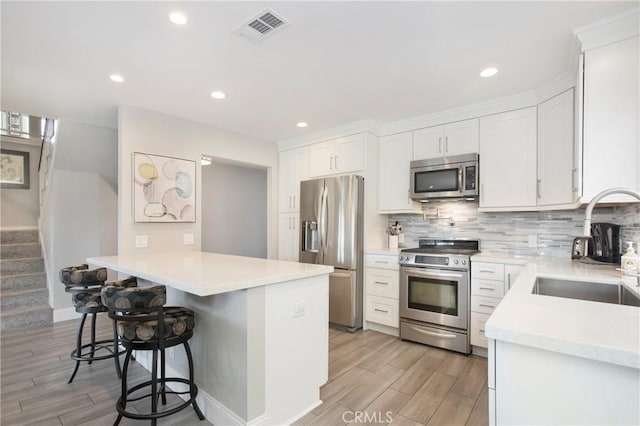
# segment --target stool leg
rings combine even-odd
[[[117,377],[121,379],[122,375],[118,352],[119,354],[119,337],[117,331],[117,323],[114,319],[113,322],[113,339],[114,349],[113,347],[114,354],[115,370],[116,368]]]
[[[132,356],[132,349],[127,349],[123,366],[121,381],[121,395],[120,399],[116,402],[116,406],[117,410],[119,405],[123,412],[126,406],[127,398],[127,373],[130,360]],[[113,426],[118,426],[123,416],[118,409],[119,414]]]
[[[194,380],[194,371],[192,354],[189,346],[186,340],[183,344],[187,356],[188,362],[189,371],[190,393],[190,397],[194,398],[192,404],[193,408],[197,415],[200,420],[205,420],[205,417],[199,407],[194,397],[197,395],[197,389]]]
[[[84,325],[87,315],[86,313],[82,314],[82,315],[76,338],[76,348],[75,353],[77,358],[80,358],[82,350],[82,334]],[[73,380],[79,368],[80,362],[81,361],[77,360],[74,368],[72,374],[67,383],[72,383]],[[72,352],[72,356],[73,354],[75,352]]]
[[[152,362],[152,372],[151,395],[151,413],[153,414],[157,413],[157,375],[158,351],[153,349]],[[151,421],[151,425],[156,425],[156,420],[154,417]]]
[[[160,390],[161,392],[162,404],[165,405],[167,404],[166,395],[166,391],[165,376],[166,378],[165,369],[165,351],[163,348],[161,351],[161,386]]]
[[[97,314],[93,312],[92,316],[91,333],[91,347],[90,358],[88,362],[88,364],[92,364],[93,359],[95,351],[96,333],[96,324]]]

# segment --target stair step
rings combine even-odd
[[[0,277],[0,290],[4,292],[5,291],[24,290],[28,289],[45,288],[47,287],[46,275],[43,271],[39,273],[20,274],[9,276],[4,276]]]
[[[48,289],[44,288],[45,289],[34,289],[10,291],[4,291],[0,293],[0,306],[1,310],[36,306],[48,306]]]
[[[53,320],[53,310],[48,306],[37,306],[37,307],[10,309],[5,310],[3,309],[0,315],[0,328],[2,331],[9,330],[13,330],[33,327],[41,325],[52,324]]]
[[[33,273],[44,271],[44,260],[41,258],[28,258],[24,259],[6,259],[0,260],[0,275],[4,277],[13,275]]]
[[[39,243],[25,243],[21,244],[3,244],[0,248],[0,259],[13,259],[34,258],[41,257],[41,247]]]
[[[35,243],[39,243],[39,237],[37,228],[32,230],[4,230],[0,231],[0,244],[14,244]]]

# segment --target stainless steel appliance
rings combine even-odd
[[[399,256],[400,272],[400,338],[465,353],[470,353],[469,325],[470,309],[470,256],[479,251],[479,241],[463,239],[420,239],[418,248],[402,250]]]
[[[300,201],[301,244],[299,261],[305,263],[323,264],[334,266],[335,270],[330,276],[329,287],[329,323],[353,331],[362,327],[363,315],[363,244],[364,177],[352,175],[311,180],[301,182]]]
[[[474,199],[478,196],[479,186],[479,154],[465,154],[462,155],[423,160],[411,161],[410,166],[410,184],[411,198],[415,200],[423,200],[449,198],[457,198]]]

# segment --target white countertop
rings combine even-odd
[[[542,277],[594,282],[609,284],[621,284],[640,295],[640,289],[635,286],[637,279],[630,277],[622,278],[619,272],[612,266],[587,265],[567,259],[550,258],[536,260],[529,263],[486,323],[486,336],[493,339],[519,344],[634,368],[640,369],[640,308],[636,307],[532,294],[537,277]]]
[[[491,262],[508,264],[521,265],[525,265],[532,261],[536,261],[535,257],[516,254],[508,252],[482,252],[471,256],[471,261],[482,262]]]
[[[333,266],[309,264],[276,260],[228,255],[196,251],[179,251],[177,252],[151,253],[86,258],[88,264],[106,268],[172,287],[179,290],[200,296],[206,296],[294,280],[331,273]]]

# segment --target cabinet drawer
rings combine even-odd
[[[399,270],[398,257],[395,255],[386,255],[370,254],[365,255],[365,263],[367,267],[387,269]]]
[[[485,322],[489,319],[490,315],[476,312],[471,312],[470,337],[472,345],[487,348],[487,339],[485,336]]]
[[[365,282],[366,294],[397,299],[399,298],[399,289],[398,285],[399,275],[399,271],[389,269],[371,268],[365,268]]]
[[[397,328],[399,327],[398,300],[389,298],[367,295],[366,298],[366,320],[369,321]]]
[[[472,295],[487,296],[497,298],[503,298],[505,291],[504,286],[504,282],[500,281],[481,279],[472,279],[471,287],[471,291]]]
[[[471,311],[480,313],[489,314],[493,313],[495,309],[498,305],[502,299],[497,298],[482,296],[473,295],[471,298]]]
[[[471,274],[472,278],[478,278],[496,280],[504,281],[504,264],[493,263],[477,262],[472,262],[471,267]]]

